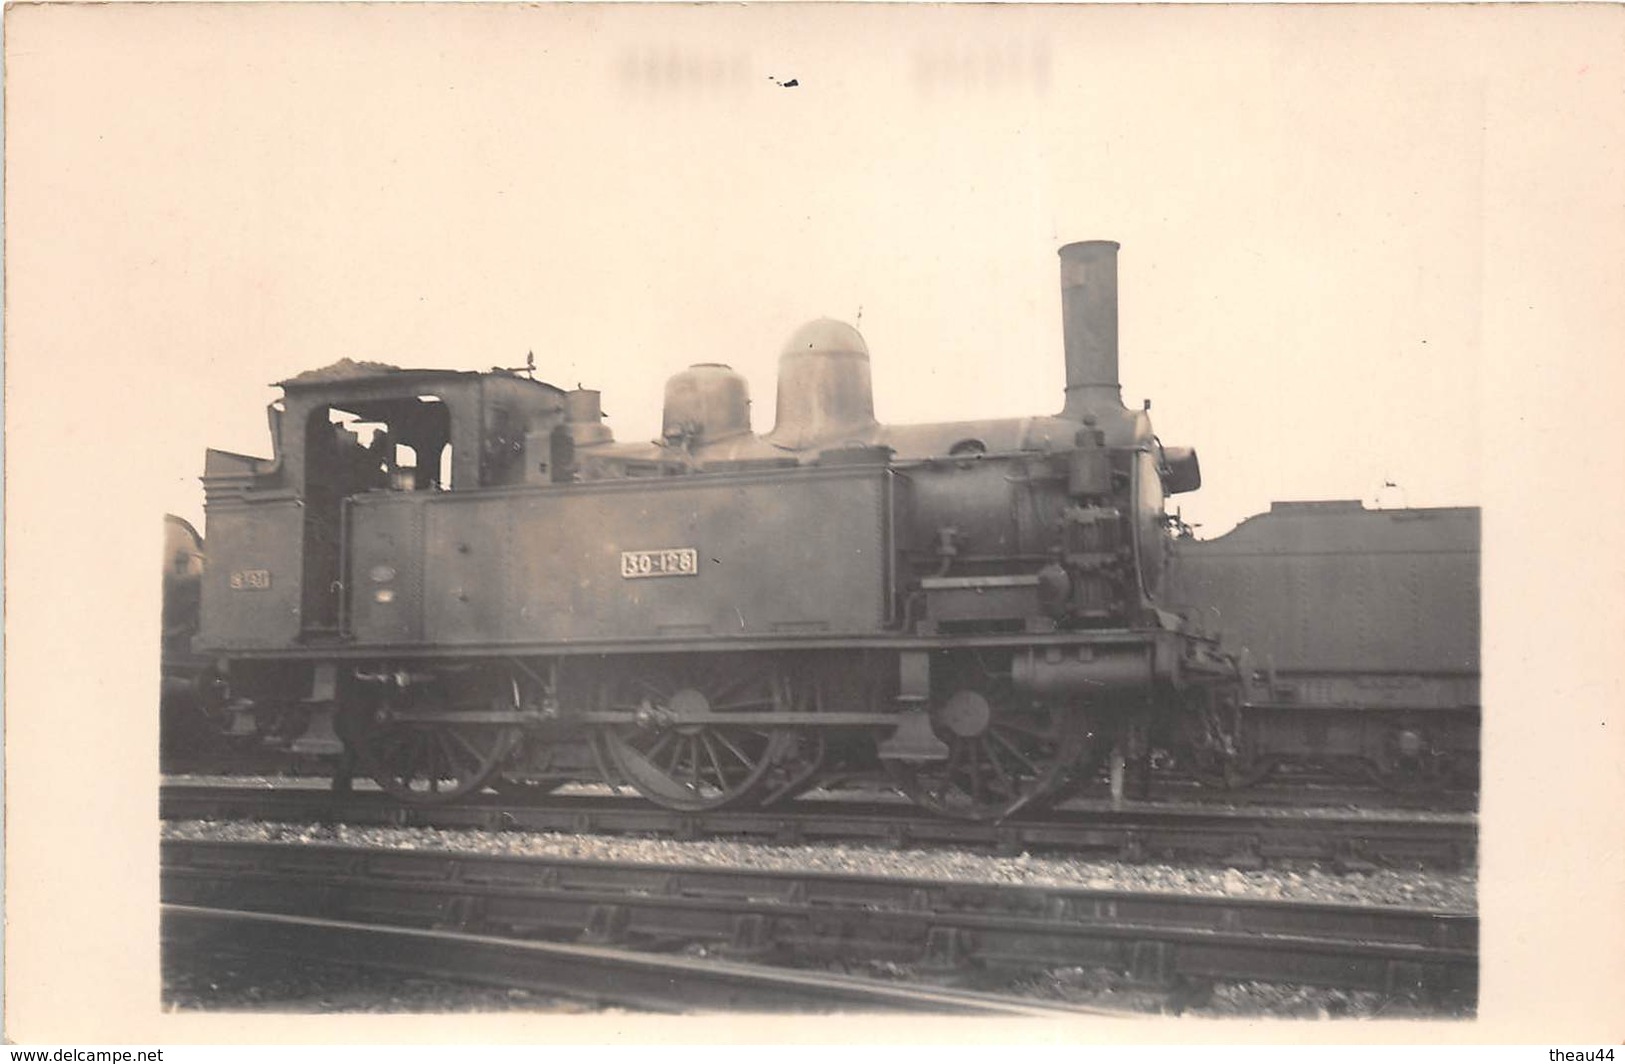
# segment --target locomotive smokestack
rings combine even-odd
[[[1104,407],[1122,408],[1118,365],[1117,242],[1100,240],[1071,243],[1060,248],[1066,381],[1064,417],[1080,418],[1084,413]]]

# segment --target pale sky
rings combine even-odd
[[[1176,501],[1211,536],[1280,499],[1347,498],[1425,506],[1485,507],[1484,1021],[1474,1027],[1385,1029],[1389,1038],[1613,1044],[1625,971],[1625,856],[1615,844],[1625,753],[1620,647],[1625,645],[1625,448],[1620,438],[1625,320],[1625,6],[1599,5],[1069,7],[864,5],[649,7],[23,4],[6,8],[5,627],[7,1037],[61,1043],[247,1038],[241,1017],[158,1018],[154,836],[161,513],[199,520],[205,447],[266,454],[269,383],[345,357],[428,367],[516,366],[534,349],[542,378],[598,388],[621,440],[655,434],[664,379],[694,361],[727,361],[751,380],[758,432],[771,429],[777,352],[800,323],[821,316],[857,320],[872,352],[876,415],[894,423],[1055,413],[1063,378],[1057,247],[1080,238],[1119,240],[1123,396],[1149,400],[1161,439],[1199,449],[1206,486]],[[270,1024],[258,1037],[319,1039],[358,1029]],[[1382,1026],[1328,1027],[1278,1037],[1380,1038]]]
[[[52,364],[97,389],[135,375],[162,396],[189,387],[209,401],[157,429],[140,419],[144,473],[161,476],[152,508],[198,519],[205,446],[265,454],[267,383],[343,357],[465,369],[518,364],[534,349],[543,379],[600,388],[620,439],[654,435],[663,379],[694,361],[728,361],[751,380],[758,432],[771,428],[777,350],[800,322],[825,315],[859,323],[873,354],[877,415],[891,423],[1054,413],[1062,379],[1056,247],[1077,238],[1120,240],[1124,400],[1149,399],[1164,442],[1198,447],[1207,486],[1178,502],[1211,535],[1280,498],[1374,498],[1392,480],[1412,506],[1478,504],[1486,193],[1538,162],[1504,127],[1527,103],[1529,76],[1584,82],[1589,41],[1562,43],[1510,65],[1485,50],[1508,34],[1463,12],[1397,12],[1380,26],[1357,11],[925,9],[479,10],[471,9],[155,9],[59,48],[41,47],[72,14],[12,26],[13,105],[52,100],[11,131],[21,179],[38,177],[12,226],[16,240],[47,239],[72,253],[14,280],[13,294],[51,319]]]

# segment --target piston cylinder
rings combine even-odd
[[[1101,648],[1084,646],[1076,648],[1032,648],[1012,660],[1012,681],[1017,690],[1032,697],[1048,699],[1068,699],[1107,695],[1125,691],[1146,690],[1154,681],[1149,648],[1138,646]]]

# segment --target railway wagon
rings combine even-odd
[[[897,426],[875,419],[867,347],[854,328],[823,319],[796,331],[781,354],[774,429],[752,429],[747,382],[723,364],[696,364],[668,381],[660,438],[618,443],[603,422],[597,391],[557,389],[524,371],[417,370],[348,360],[286,380],[270,410],[271,458],[208,451],[204,477],[208,563],[202,578],[200,647],[217,661],[235,701],[266,722],[310,721],[313,735],[330,729],[364,771],[405,802],[448,801],[488,786],[545,789],[574,778],[629,784],[654,802],[682,810],[775,801],[855,766],[882,766],[923,806],[955,816],[1002,817],[1057,794],[1101,745],[1143,747],[1148,722],[1234,674],[1216,641],[1164,605],[1170,529],[1163,498],[1201,483],[1195,452],[1161,446],[1144,411],[1124,408],[1117,376],[1117,244],[1094,240],[1061,249],[1066,402],[1057,416]]]
[[[1198,759],[1203,770],[1230,782],[1259,779],[1278,766],[1311,764],[1360,772],[1394,787],[1477,787],[1480,727],[1480,511],[1473,507],[1368,510],[1360,501],[1279,502],[1212,540],[1180,539],[1172,552],[1170,595],[1215,616],[1227,648],[1250,653],[1239,672],[1247,682],[1241,697],[1203,722],[1184,722],[1210,730],[1204,741],[1186,745],[1207,752]]]

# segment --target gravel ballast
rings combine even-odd
[[[809,871],[987,883],[1416,907],[1475,912],[1477,878],[1475,872],[1378,871],[1335,873],[1314,867],[1250,870],[1097,860],[1048,854],[1005,857],[949,850],[903,850],[839,845],[783,846],[712,840],[701,841],[423,828],[187,820],[163,822],[161,836],[174,839],[340,845],[679,866],[723,867],[773,871]]]

